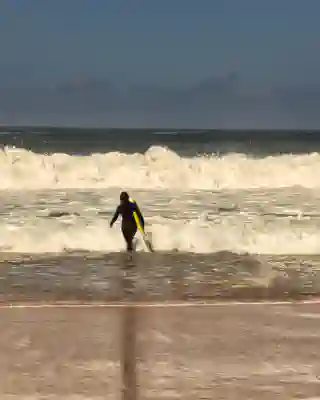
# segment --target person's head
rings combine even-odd
[[[121,203],[125,203],[129,201],[129,196],[127,192],[123,191],[122,193],[121,191],[120,197],[120,201]]]

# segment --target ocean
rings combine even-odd
[[[32,257],[32,261],[54,258],[59,264],[65,256],[76,258],[79,265],[89,264],[84,255],[95,257],[94,266],[107,262],[118,267],[125,248],[118,221],[111,230],[109,224],[119,200],[119,191],[126,190],[138,202],[146,220],[146,230],[156,251],[153,255],[146,254],[141,239],[137,234],[137,266],[150,266],[152,272],[148,279],[162,271],[165,265],[173,269],[192,270],[200,276],[202,272],[221,275],[228,273],[247,287],[254,285],[281,293],[295,292],[318,293],[320,286],[318,267],[320,244],[320,154],[320,132],[282,131],[232,131],[137,129],[86,129],[47,127],[1,127],[0,177],[1,200],[0,245],[3,259]],[[228,277],[222,286],[234,288],[234,282]],[[221,264],[229,267],[221,272]],[[219,285],[211,288],[215,294]]]
[[[146,218],[146,230],[156,251],[152,256],[146,254],[141,239],[137,234],[137,265],[149,265],[154,276],[166,266],[194,270],[200,277],[201,271],[208,270],[212,274],[221,274],[221,267],[215,272],[214,267],[228,263],[236,280],[247,286],[257,285],[281,293],[296,292],[318,293],[320,286],[318,275],[320,208],[320,132],[282,131],[232,131],[137,129],[87,129],[47,127],[1,127],[0,138],[2,147],[0,155],[1,218],[0,227],[0,245],[3,259],[29,256],[33,260],[54,257],[59,260],[72,254],[82,264],[87,262],[83,255],[95,256],[95,265],[103,264],[107,258],[110,265],[119,265],[119,253],[123,253],[125,248],[118,221],[111,230],[109,224],[119,200],[119,191],[126,190],[138,203]],[[234,281],[226,278],[224,285],[230,286],[234,289]],[[219,285],[212,288],[214,296]]]
[[[120,251],[124,247],[117,229],[109,230],[107,223],[118,202],[119,191],[126,190],[138,201],[147,217],[147,224],[153,235],[156,248],[162,251],[178,250],[199,253],[211,253],[221,250],[255,253],[288,254],[316,254],[318,250],[317,222],[320,215],[318,205],[320,182],[317,178],[320,171],[320,132],[249,132],[129,130],[91,130],[51,128],[13,128],[3,127],[0,134],[1,153],[0,158],[1,167],[2,227],[1,232],[2,248],[14,251],[39,252],[78,248],[85,250]],[[81,216],[69,222],[45,218],[53,211],[77,212]],[[102,211],[107,214],[102,218],[98,214]]]
[[[82,129],[49,127],[2,127],[0,134],[0,238],[1,258],[0,283],[0,312],[3,323],[0,335],[0,391],[4,398],[119,399],[124,380],[132,389],[139,387],[139,399],[182,398],[292,399],[296,395],[310,399],[319,394],[319,337],[320,241],[320,132],[280,131],[234,131]],[[155,253],[147,253],[138,234],[136,253],[128,259],[118,221],[110,230],[109,223],[116,208],[121,190],[126,190],[138,203],[145,217],[146,229],[155,249]],[[135,361],[137,376],[126,357]]]

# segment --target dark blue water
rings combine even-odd
[[[232,152],[243,153],[248,155],[261,156],[289,153],[296,154],[320,152],[320,131],[265,130],[261,131],[235,130],[200,130],[146,129],[90,129],[54,127],[10,127],[2,126],[0,130],[0,145],[5,146],[14,146],[31,150],[35,152],[46,153],[61,152],[71,154],[88,154],[100,152],[119,151],[127,153],[144,152],[151,146],[156,145],[167,147],[184,156],[206,153],[218,153],[223,154]]]

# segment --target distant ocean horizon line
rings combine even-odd
[[[109,126],[107,125],[103,126],[68,124],[0,124],[0,129],[3,133],[6,129],[13,130],[39,130],[37,129],[46,130],[74,130],[111,131],[128,131],[151,132],[159,132],[176,133],[180,132],[201,133],[218,133],[227,132],[234,133],[238,132],[242,133],[270,133],[274,132],[283,133],[320,133],[320,126],[317,128],[251,128],[209,128],[201,127],[195,128],[162,126],[164,127],[155,126],[145,127]]]

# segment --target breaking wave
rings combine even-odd
[[[198,219],[189,221],[175,220],[159,217],[155,217],[147,221],[147,229],[156,251],[171,251],[190,252],[202,254],[227,250],[237,253],[266,254],[320,254],[320,234],[316,228],[297,229],[290,227],[262,225],[258,227],[252,225],[225,221],[217,224],[204,222]],[[28,253],[61,252],[65,250],[82,250],[108,252],[124,250],[125,246],[120,229],[115,228],[109,229],[108,219],[95,218],[89,221],[85,221],[77,217],[73,217],[70,221],[39,219],[25,222],[24,224],[4,223],[0,224],[0,246],[3,251]],[[137,251],[144,251],[144,245],[137,234]]]
[[[166,148],[158,146],[152,146],[143,154],[128,154],[117,152],[111,152],[104,154],[95,154],[88,156],[78,156],[59,153],[47,155],[34,153],[23,149],[5,148],[0,151],[0,189],[22,189],[71,188],[77,189],[123,187],[140,189],[212,190],[233,189],[277,188],[295,186],[300,186],[308,188],[320,188],[320,155],[316,153],[301,155],[287,155],[271,156],[259,159],[252,158],[242,154],[230,154],[222,156],[214,155],[205,155],[189,158],[180,157],[174,152]]]

